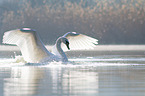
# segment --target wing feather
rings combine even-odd
[[[63,35],[63,37],[66,37],[69,41],[70,45],[68,46],[70,46],[70,50],[83,50],[94,49],[98,43],[98,40],[92,37],[82,34],[81,34],[74,32],[69,32]],[[68,51],[68,50],[62,43],[62,47],[64,51]]]
[[[48,56],[52,54],[50,54],[48,55],[48,52],[40,41],[38,37],[37,38],[33,35],[36,33],[27,32],[23,32],[18,29],[10,31],[4,33],[3,39],[3,43],[8,44],[12,44],[17,45],[20,49],[22,53],[23,57],[25,60],[25,61],[29,62],[34,63],[40,62],[44,58]]]
[[[21,37],[15,34],[19,33],[15,30],[13,30],[11,31],[5,32],[3,38],[3,43],[8,44],[13,44],[17,45],[19,42],[17,41],[21,39],[18,39]]]

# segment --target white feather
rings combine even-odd
[[[21,30],[22,29],[18,29],[10,31],[4,33],[3,39],[3,43],[10,44],[12,44],[17,45],[20,49],[24,59],[27,62],[34,63],[38,63],[44,61],[60,61],[67,62],[68,60],[64,52],[69,50],[66,48],[70,46],[71,51],[72,50],[83,50],[92,49],[97,46],[95,45],[98,44],[98,40],[94,38],[87,36],[88,35],[79,34],[75,32],[69,32],[65,34],[57,39],[56,43],[53,48],[52,53],[51,53],[47,50],[42,42],[36,32],[28,28],[24,28]],[[67,45],[69,44],[69,46]],[[62,49],[63,47],[63,51]],[[68,42],[69,40],[69,43]]]
[[[12,44],[17,45],[20,49],[22,54],[25,61],[32,63],[38,63],[44,60],[44,59],[52,57],[53,55],[49,52],[47,50],[44,46],[42,42],[41,41],[40,39],[39,41],[39,36],[36,35],[38,34],[31,32],[23,32],[19,30],[21,29],[19,29],[10,31],[4,33],[3,39],[3,43],[10,44]]]
[[[70,50],[85,50],[94,49],[98,43],[98,40],[89,36],[82,34],[81,34],[74,32],[69,32],[65,34],[64,33],[63,37],[66,37],[68,40],[70,44],[69,47],[70,45]],[[62,45],[62,49],[65,51],[69,51],[68,50],[66,47],[66,45],[65,47],[63,43]]]

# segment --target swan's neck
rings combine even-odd
[[[61,37],[57,39],[56,44],[56,48],[60,55],[63,62],[67,62],[68,60],[67,56],[66,55],[62,49],[61,46]]]

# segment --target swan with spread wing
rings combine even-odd
[[[49,52],[44,45],[40,38],[38,34],[35,30],[28,28],[21,28],[23,29],[18,29],[5,32],[3,38],[3,43],[7,44],[11,44],[16,45],[20,48],[22,55],[25,61],[29,63],[35,63],[48,62],[57,61],[68,62],[68,59],[64,51],[66,51],[70,49],[73,50],[91,49],[97,46],[95,45],[98,44],[98,40],[94,38],[90,37],[86,35],[81,34],[74,32],[69,32],[65,34],[57,39],[55,44],[52,50],[52,52]]]

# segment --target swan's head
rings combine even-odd
[[[70,50],[69,46],[69,42],[67,38],[63,37],[61,38],[61,42],[62,42],[67,46],[68,50]]]

